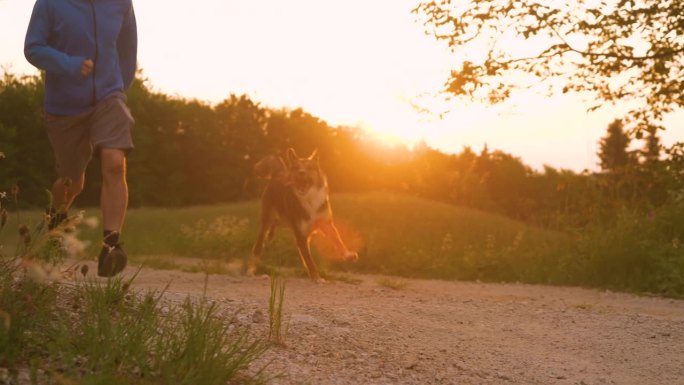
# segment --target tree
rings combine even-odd
[[[618,173],[625,170],[630,161],[630,156],[627,150],[630,143],[630,138],[624,131],[622,121],[618,119],[614,121],[608,126],[606,136],[600,140],[600,149],[599,154],[601,168],[605,171],[614,173]]]
[[[651,164],[655,162],[658,162],[660,158],[661,148],[660,138],[658,137],[655,129],[649,129],[648,134],[644,140],[645,141],[643,149],[640,151],[643,157],[646,164]]]
[[[7,191],[11,185],[16,183],[20,189],[22,202],[35,202],[42,205],[47,203],[46,187],[52,184],[55,173],[53,166],[53,155],[43,128],[42,110],[43,90],[43,78],[36,76],[26,76],[18,77],[6,72],[0,76],[0,152],[4,153],[5,157],[0,167],[0,191]]]
[[[565,1],[472,0],[468,1],[435,0],[423,1],[413,12],[423,16],[427,31],[437,39],[446,41],[450,48],[463,56],[484,50],[480,58],[464,58],[460,69],[452,71],[446,85],[446,93],[495,103],[507,100],[515,90],[541,82],[547,84],[549,93],[589,92],[600,102],[634,101],[639,106],[630,111],[628,124],[638,133],[658,123],[663,115],[684,106],[684,0],[587,0]],[[589,109],[600,108],[600,103]]]

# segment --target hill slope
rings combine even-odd
[[[501,216],[402,195],[379,193],[332,196],[332,204],[337,225],[350,248],[359,250],[361,257],[357,264],[338,264],[326,257],[330,252],[330,246],[322,239],[314,238],[314,247],[318,252],[318,260],[324,269],[374,273],[384,273],[412,277],[459,279],[473,279],[535,282],[560,281],[558,268],[563,266],[562,259],[568,257],[568,238],[561,234],[535,228]],[[258,202],[244,202],[235,204],[174,209],[135,209],[130,211],[124,231],[126,250],[134,256],[182,256],[225,260],[236,259],[241,260],[248,256],[257,230]],[[300,266],[299,260],[288,230],[283,228],[276,232],[276,237],[266,249],[265,263],[278,266]],[[99,235],[96,230],[84,234],[96,245]]]

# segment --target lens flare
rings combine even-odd
[[[311,242],[320,255],[327,260],[335,262],[343,262],[347,261],[347,256],[341,251],[333,240],[324,236],[319,231],[313,235]],[[361,233],[350,224],[338,218],[335,218],[335,225],[340,236],[343,242],[351,252],[355,252],[357,253],[365,248],[365,243]]]

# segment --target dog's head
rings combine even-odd
[[[324,176],[320,169],[318,155],[316,149],[309,157],[301,158],[296,154],[295,149],[291,148],[287,151],[286,162],[290,181],[298,193],[304,193],[312,187],[323,187],[325,183]]]

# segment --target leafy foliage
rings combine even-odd
[[[24,77],[20,79],[6,72],[0,80],[0,152],[4,153],[6,158],[0,170],[0,182],[13,183],[21,186],[22,195],[25,199],[30,197],[44,199],[45,186],[51,186],[52,182],[45,183],[52,178],[53,170],[52,152],[45,132],[42,118],[43,94],[43,79],[36,77]],[[7,190],[10,186],[0,186],[3,192]]]
[[[519,159],[501,151],[485,149],[478,154],[466,147],[460,154],[446,154],[421,144],[410,150],[403,146],[387,148],[365,139],[360,131],[346,127],[334,127],[302,110],[275,110],[264,107],[244,96],[231,96],[214,106],[197,101],[171,97],[152,91],[140,77],[128,92],[129,104],[137,121],[133,132],[136,148],[129,157],[128,172],[131,206],[182,206],[219,203],[257,198],[262,186],[253,176],[252,165],[263,156],[294,147],[303,154],[318,148],[333,192],[394,191],[498,213],[537,224],[562,227],[580,225],[609,216],[609,212],[622,204],[613,190],[617,181],[607,181],[599,175],[581,174],[546,167],[542,172],[532,170]],[[42,127],[40,100],[42,93],[42,80],[36,77],[18,78],[5,74],[0,98],[0,128],[12,128],[0,130],[0,152],[7,154],[1,169],[0,191],[7,191],[15,182],[22,189],[23,201],[33,205],[44,205],[44,188],[53,182],[51,151]],[[620,190],[626,190],[632,203],[638,198],[649,197],[640,205],[661,204],[677,189],[674,179],[681,167],[664,148],[662,162],[648,163],[646,154],[622,177]],[[99,165],[96,158],[87,172],[86,189],[76,202],[81,206],[98,206],[100,193]],[[624,146],[628,136],[623,132],[619,146]],[[657,151],[651,135],[649,144],[650,151]],[[594,202],[602,202],[602,208],[593,208]],[[224,247],[217,236],[216,248]]]
[[[421,2],[414,12],[422,17],[429,32],[438,40],[446,41],[450,47],[465,57],[459,68],[453,71],[446,85],[446,92],[495,103],[508,99],[515,90],[545,81],[549,92],[588,92],[601,102],[634,101],[637,107],[629,113],[630,125],[639,131],[648,129],[667,113],[684,106],[684,88],[681,80],[684,76],[684,0],[646,0],[554,1],[548,0],[531,2],[510,0],[458,1],[440,0]]]

